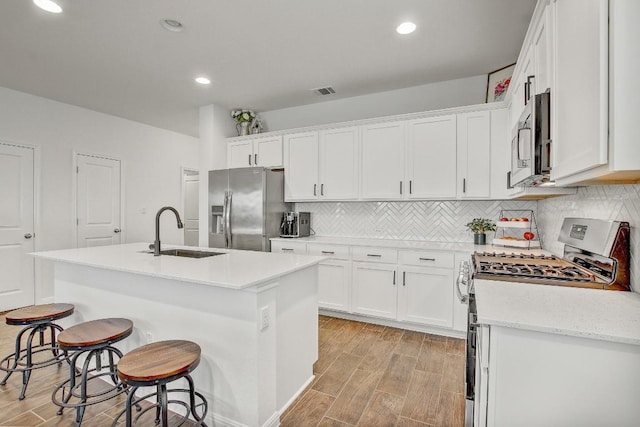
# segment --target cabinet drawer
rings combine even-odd
[[[454,254],[449,252],[435,251],[406,251],[404,250],[399,253],[399,264],[422,266],[427,267],[450,268],[454,268]]]
[[[342,245],[320,244],[308,244],[308,255],[326,256],[335,259],[350,260],[349,250],[349,246]]]
[[[295,242],[271,241],[271,252],[284,253],[293,253],[297,254],[306,255],[307,253],[307,244],[303,242]]]
[[[378,262],[385,263],[397,263],[398,257],[398,250],[390,248],[364,247],[357,246],[352,248],[352,257],[354,261]]]

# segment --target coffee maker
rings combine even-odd
[[[281,225],[281,232],[280,237],[291,238],[310,236],[310,212],[284,212]]]

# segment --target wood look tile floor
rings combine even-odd
[[[464,340],[455,339],[329,317],[319,316],[319,359],[314,368],[316,379],[280,418],[282,427],[347,427],[351,426],[386,427],[464,426]],[[61,417],[56,414],[58,408],[51,403],[51,394],[55,386],[68,376],[68,367],[64,364],[60,367],[55,365],[33,371],[24,401],[18,401],[21,385],[21,375],[13,374],[5,386],[0,386],[0,426],[74,426],[75,411],[67,409]],[[109,427],[123,406],[124,395],[115,399],[88,407],[83,420],[83,427]],[[13,352],[15,337],[21,327],[6,325],[4,316],[0,314],[0,358]],[[138,427],[154,426],[153,420],[149,419]]]
[[[464,425],[464,380],[465,340],[450,338],[324,316],[319,317],[319,359],[314,368],[315,380],[281,417],[281,427],[347,427],[352,426],[375,427],[406,427],[445,426],[458,427]]]

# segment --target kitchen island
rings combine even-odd
[[[280,415],[313,379],[313,365],[317,358],[317,265],[324,257],[213,249],[198,249],[221,254],[197,259],[169,255],[153,256],[144,243],[130,244],[35,253],[36,257],[53,261],[55,266],[55,301],[73,303],[76,308],[74,315],[61,324],[66,327],[79,322],[108,317],[126,317],[134,322],[134,334],[116,345],[125,353],[146,343],[169,339],[186,339],[198,343],[202,349],[202,361],[192,375],[196,386],[209,402],[208,424],[219,426],[278,426]]]
[[[477,338],[475,426],[636,426],[640,417],[640,408],[637,404],[637,397],[640,393],[640,297],[638,293],[486,280],[474,280],[477,308],[478,334]]]

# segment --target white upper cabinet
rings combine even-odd
[[[316,200],[319,194],[318,177],[319,168],[318,165],[318,145],[319,143],[318,132],[298,133],[284,136],[284,151],[285,155],[284,159],[285,177],[285,201]]]
[[[491,114],[488,110],[470,113],[459,114],[457,118],[458,168],[458,197],[465,199],[474,199],[489,198],[491,194]]]
[[[552,54],[553,50],[552,42],[553,38],[552,11],[552,7],[546,7],[534,32],[532,44],[532,54],[534,81],[532,92],[536,94],[542,93],[553,87],[552,79],[553,77],[553,58]]]
[[[362,127],[361,186],[362,190],[361,195],[363,199],[401,199],[405,191],[404,178],[404,161],[405,122],[390,122],[371,125],[366,125]]]
[[[553,159],[552,178],[557,179],[607,163],[608,157],[607,124],[608,69],[607,23],[608,17],[607,2],[599,0],[564,0],[553,2],[556,17],[555,36],[555,79],[554,116]]]
[[[556,97],[553,101],[553,159],[552,177],[560,185],[635,182],[640,178],[640,128],[637,124],[637,118],[640,114],[640,43],[640,27],[637,22],[640,17],[640,2],[629,0],[554,0],[551,4],[555,13],[554,27],[555,45],[555,73]]]
[[[407,123],[408,131],[406,148],[406,170],[405,187],[403,191],[405,196],[412,199],[439,198],[456,198],[456,115],[451,115],[414,120]]]
[[[355,127],[326,130],[320,133],[319,162],[319,198],[329,200],[346,200],[358,198],[359,169],[359,128]]]
[[[228,168],[235,168],[259,166],[266,167],[281,167],[283,164],[283,145],[281,136],[273,136],[269,137],[261,137],[234,141],[228,144],[227,153],[227,162]]]

